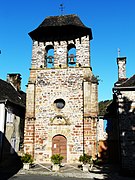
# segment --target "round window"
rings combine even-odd
[[[53,102],[55,103],[57,108],[60,109],[64,108],[65,104],[65,101],[62,99],[57,99]]]

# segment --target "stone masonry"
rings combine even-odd
[[[92,73],[92,69],[90,65],[90,40],[89,35],[70,40],[39,42],[33,39],[32,58],[32,62],[30,71],[30,75],[27,88],[25,129],[24,147],[24,151],[32,154],[35,160],[36,161],[41,163],[50,162],[50,158],[56,149],[58,147],[64,150],[58,152],[64,154],[65,162],[69,163],[78,162],[79,156],[85,153],[95,156],[96,154],[96,130],[98,107],[98,90],[97,88],[98,82]],[[76,63],[74,67],[69,67],[67,61],[68,47],[71,43],[75,46],[76,54]],[[47,68],[46,65],[45,57],[47,53],[46,47],[50,45],[54,47],[54,68]],[[61,136],[64,138],[66,143],[64,147],[56,141],[52,144],[55,137],[59,137],[61,142]],[[63,54],[59,55],[56,50],[61,47],[63,48]],[[62,104],[64,107],[57,107]]]

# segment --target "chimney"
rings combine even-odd
[[[126,80],[126,57],[119,57],[117,58],[118,72],[118,81]]]
[[[11,83],[17,91],[20,91],[21,89],[21,79],[22,79],[20,74],[16,73],[11,73],[13,74],[7,74],[7,82]]]

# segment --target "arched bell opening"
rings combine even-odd
[[[52,45],[48,45],[47,47],[46,45],[45,52],[45,64],[47,68],[53,68],[54,66],[54,47]]]
[[[69,67],[75,67],[76,65],[76,46],[73,44],[69,44],[67,48],[68,52],[67,57],[67,63]]]

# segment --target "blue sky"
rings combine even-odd
[[[93,35],[93,39],[91,42],[91,63],[93,70],[94,75],[100,78],[98,90],[99,90],[99,101],[103,100],[112,99],[112,89],[113,85],[117,80],[118,76],[116,60],[118,54],[116,49],[120,48],[120,56],[126,56],[127,60],[126,71],[127,77],[131,77],[135,72],[135,0],[1,0],[0,9],[0,49],[2,53],[0,55],[0,79],[6,80],[7,73],[20,73],[22,76],[22,90],[25,91],[29,76],[29,69],[31,65],[32,45],[32,41],[28,34],[28,33],[36,28],[47,16],[56,15],[61,15],[60,4],[63,3],[65,8],[64,9],[64,14],[77,14],[86,26],[91,27]]]

